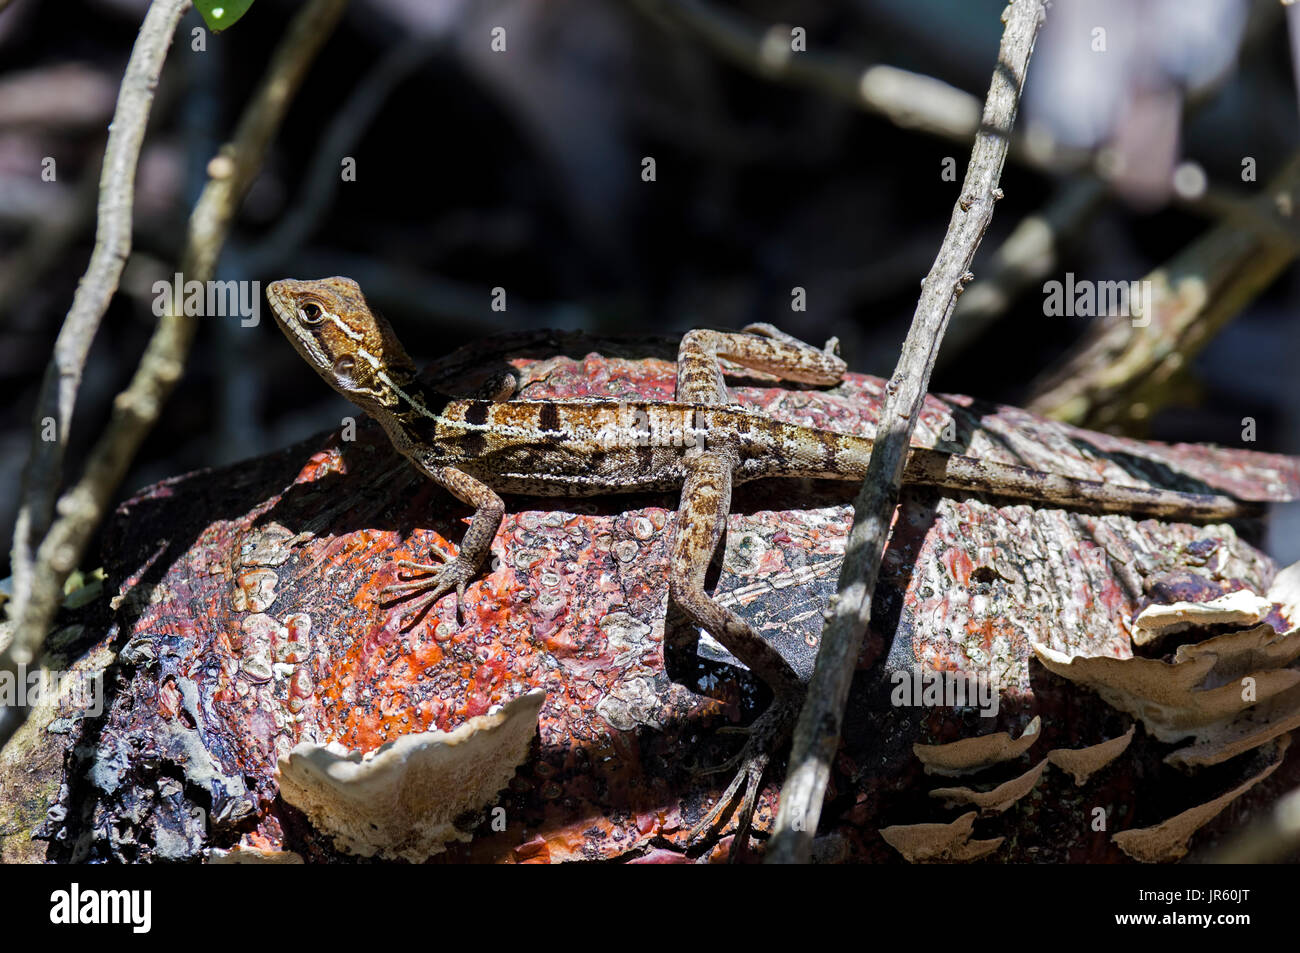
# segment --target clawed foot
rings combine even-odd
[[[741,856],[746,849],[753,818],[765,771],[772,756],[789,740],[801,702],[799,698],[778,696],[769,708],[748,728],[725,728],[719,730],[731,733],[743,732],[749,736],[740,753],[717,767],[697,771],[703,776],[737,769],[735,777],[715,804],[687,835],[687,844],[692,845],[700,841],[708,832],[731,816],[731,808],[743,787],[744,792],[731,854],[732,861]]]
[[[411,624],[444,595],[454,590],[456,594],[456,615],[458,624],[463,625],[462,604],[466,585],[474,574],[474,568],[458,557],[454,557],[435,548],[431,552],[443,561],[439,564],[420,563],[408,560],[397,561],[397,567],[400,571],[428,574],[416,579],[406,579],[388,586],[382,591],[382,595],[389,598],[420,594],[419,598],[404,609],[403,629]]]

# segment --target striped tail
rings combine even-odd
[[[1128,514],[1177,518],[1182,520],[1207,521],[1257,516],[1264,510],[1262,504],[1215,494],[1199,494],[1087,480],[959,455],[952,455],[929,449],[915,448],[908,454],[903,481],[1058,505],[1065,508]]]

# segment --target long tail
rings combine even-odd
[[[1207,521],[1257,516],[1264,510],[1262,504],[1217,494],[1197,494],[1087,480],[922,448],[912,448],[905,465],[904,481],[1053,504],[1068,508],[1178,518],[1184,520]]]
[[[1257,516],[1263,511],[1263,504],[1220,494],[1189,493],[1077,478],[915,446],[910,450],[903,474],[905,482],[1054,505],[1069,509],[1175,518],[1185,521],[1210,521]],[[865,475],[874,442],[868,437],[760,420],[727,412],[708,423],[737,432],[742,436],[740,481],[777,475],[860,481]]]

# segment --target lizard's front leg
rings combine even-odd
[[[423,594],[407,610],[409,620],[417,619],[424,610],[453,589],[456,593],[457,621],[463,623],[461,605],[466,585],[484,563],[504,515],[504,503],[497,494],[479,480],[453,467],[424,465],[413,461],[426,476],[475,510],[470,525],[463,538],[458,554],[453,558],[434,548],[433,553],[445,562],[438,565],[404,560],[396,562],[399,570],[432,574],[422,578],[402,581],[386,587],[381,594],[404,596],[415,593]]]

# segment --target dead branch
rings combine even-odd
[[[96,444],[80,480],[58,500],[58,517],[36,550],[27,596],[17,610],[14,638],[0,660],[0,670],[13,672],[36,657],[59,604],[64,582],[78,561],[142,441],[155,423],[168,396],[181,376],[196,326],[196,317],[176,313],[177,301],[161,319],[127,388],[115,397],[111,418]],[[207,281],[213,276],[229,227],[303,78],[346,7],[347,0],[312,0],[300,9],[274,54],[264,78],[240,120],[234,136],[209,165],[209,179],[191,215],[181,269],[187,280]],[[172,31],[188,1],[156,0],[145,23],[161,8],[175,15],[168,23]],[[13,709],[0,724],[0,746],[8,739],[21,721],[21,709]],[[120,194],[102,192],[101,216],[120,205],[131,206]],[[116,288],[119,263],[103,302]],[[111,188],[114,181],[105,172],[105,186]],[[134,154],[139,155],[140,139],[134,142]]]
[[[138,159],[158,80],[177,25],[190,5],[189,0],[157,0],[149,7],[124,74],[104,155],[98,194],[98,221],[94,250],[59,334],[41,386],[33,416],[32,450],[23,474],[12,552],[15,618],[22,616],[33,593],[36,550],[52,519],[75,401],[89,349],[115,290],[131,248],[135,175]],[[54,439],[45,439],[49,419],[54,422]]]
[[[882,115],[898,126],[961,142],[968,141],[977,129],[980,113],[979,102],[974,96],[932,77],[889,66],[863,63],[834,53],[792,52],[789,26],[775,25],[763,31],[741,17],[697,0],[634,0],[634,5],[649,18],[691,34],[729,62],[762,77],[817,91],[866,111]]]
[[[830,608],[807,698],[795,730],[790,771],[783,789],[774,835],[766,856],[769,863],[805,862],[809,859],[833,757],[838,746],[845,703],[871,613],[872,597],[912,435],[941,340],[959,294],[971,276],[968,270],[1001,195],[998,186],[1032,49],[1045,12],[1041,0],[1014,0],[1003,13],[1005,28],[982,119],[963,186],[940,251],[926,279],[897,368],[888,385],[866,478],[854,502],[854,518],[835,597]]]

